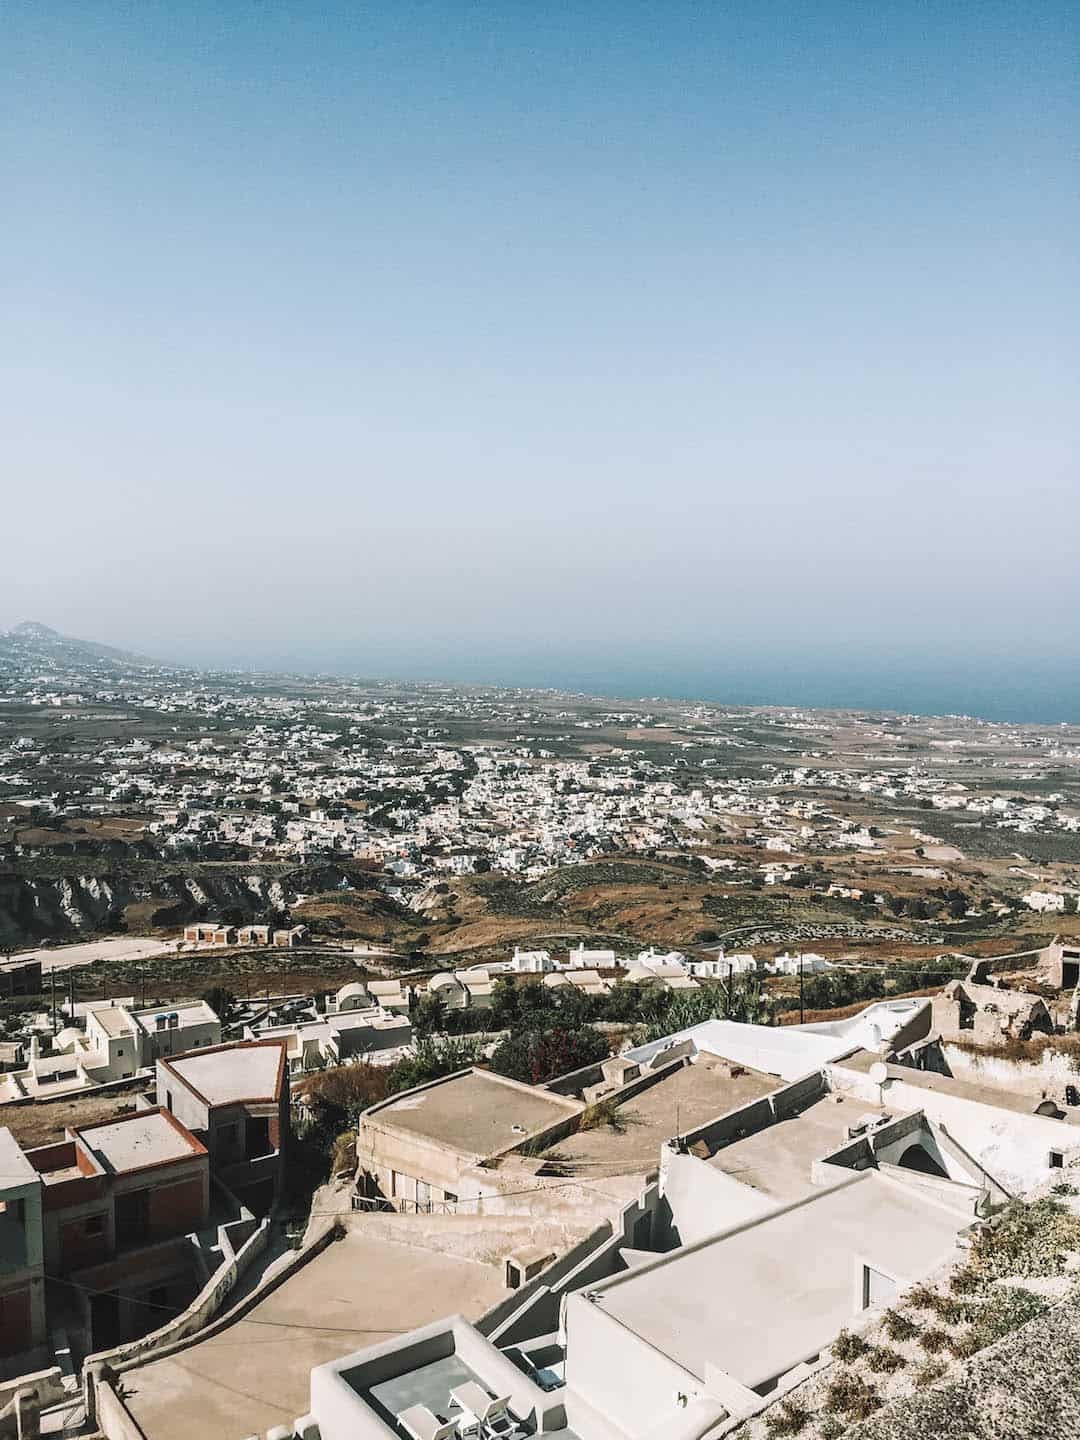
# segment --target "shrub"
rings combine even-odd
[[[883,1328],[890,1339],[897,1342],[902,1342],[912,1338],[918,1333],[918,1326],[906,1315],[899,1311],[891,1309],[885,1312],[882,1319]]]
[[[965,1266],[955,1269],[949,1279],[949,1287],[955,1294],[970,1294],[982,1288],[982,1280],[977,1272]]]
[[[766,1428],[769,1435],[785,1436],[798,1434],[805,1426],[809,1418],[809,1413],[794,1401],[785,1400],[766,1415]]]
[[[868,1351],[867,1362],[870,1369],[878,1373],[892,1373],[901,1368],[906,1364],[904,1357],[897,1352],[887,1347],[874,1346]]]
[[[907,1296],[908,1303],[918,1310],[930,1310],[935,1309],[939,1299],[937,1292],[923,1282],[912,1287]]]
[[[1080,1250],[1080,1217],[1075,1216],[1057,1199],[1047,1197],[1030,1203],[1015,1201],[1009,1205],[996,1222],[978,1233],[971,1249],[971,1265],[984,1279],[996,1279],[1014,1276],[1036,1277],[1062,1275],[1067,1254]]]
[[[832,1414],[840,1412],[857,1419],[867,1418],[880,1406],[881,1400],[876,1390],[861,1376],[848,1372],[839,1374],[831,1381],[825,1393],[825,1409]]]
[[[866,1352],[868,1348],[866,1341],[858,1334],[842,1329],[837,1336],[831,1347],[834,1358],[843,1363],[848,1363],[856,1360]]]
[[[937,1307],[937,1313],[941,1320],[947,1324],[952,1325],[971,1322],[978,1314],[980,1309],[980,1302],[975,1299],[961,1299],[950,1297],[943,1297]]]
[[[947,1331],[940,1327],[931,1327],[923,1332],[919,1337],[919,1344],[930,1354],[937,1354],[948,1345],[949,1337]]]
[[[947,1366],[942,1360],[928,1360],[915,1371],[914,1378],[917,1387],[922,1388],[930,1386],[936,1383],[947,1373]]]
[[[1052,1194],[1061,1197],[1072,1197],[1080,1193],[1075,1186],[1068,1182],[1059,1182],[1052,1187]]]
[[[818,1430],[821,1440],[838,1440],[847,1428],[845,1424],[833,1416],[825,1415],[818,1424]]]
[[[999,1287],[978,1311],[969,1330],[955,1339],[952,1346],[954,1353],[965,1356],[973,1354],[1045,1313],[1049,1307],[1047,1301],[1023,1286]]]
[[[597,1101],[587,1106],[580,1116],[579,1129],[585,1131],[607,1127],[619,1133],[625,1131],[625,1122],[615,1101],[609,1098]]]

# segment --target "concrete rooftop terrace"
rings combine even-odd
[[[230,1326],[184,1350],[123,1374],[125,1403],[147,1440],[190,1440],[194,1427],[201,1440],[241,1440],[280,1424],[289,1425],[308,1410],[311,1368],[456,1312],[474,1320],[505,1295],[500,1268],[352,1233],[328,1246]]]
[[[199,1157],[205,1154],[203,1147],[192,1137],[165,1111],[151,1110],[137,1113],[111,1123],[87,1128],[78,1132],[79,1139],[108,1172],[118,1174],[168,1162]]]
[[[268,1043],[241,1043],[199,1051],[191,1051],[161,1062],[211,1105],[220,1105],[255,1100],[273,1100],[278,1096],[283,1068],[284,1046],[282,1042]]]
[[[38,1173],[26,1158],[10,1130],[6,1128],[0,1128],[0,1193],[8,1187],[35,1183],[38,1179]]]
[[[529,1135],[543,1131],[581,1112],[581,1103],[480,1070],[470,1069],[372,1106],[365,1114],[362,1122],[399,1129],[469,1156],[483,1157],[500,1153],[522,1142]]]
[[[736,1179],[782,1202],[798,1200],[817,1191],[811,1180],[811,1165],[847,1141],[846,1130],[864,1115],[893,1113],[856,1097],[827,1094],[811,1103],[798,1114],[778,1121],[721,1147],[709,1159],[708,1163]]]
[[[888,1081],[905,1083],[922,1090],[932,1091],[1019,1113],[1034,1114],[1040,1098],[1035,1095],[973,1080],[963,1080],[929,1071],[923,1071],[896,1064],[888,1064],[886,1068]],[[1065,1106],[1061,1121],[1075,1126],[1080,1125],[1080,1112]],[[840,1063],[843,1068],[863,1068],[858,1065],[849,1066],[846,1060]],[[888,1087],[884,1096],[888,1102]]]
[[[927,1273],[952,1255],[964,1218],[869,1170],[785,1209],[600,1284],[594,1289],[595,1303],[633,1333],[703,1381],[708,1362],[752,1389],[825,1348],[855,1313],[856,1264],[864,1262],[905,1283]],[[570,1319],[568,1357],[573,1354],[573,1331]]]
[[[557,1155],[569,1173],[600,1176],[633,1170],[647,1175],[658,1168],[661,1144],[673,1136],[694,1129],[731,1109],[748,1103],[778,1088],[777,1077],[749,1070],[732,1077],[729,1064],[702,1053],[691,1065],[683,1066],[618,1107],[618,1129],[608,1125],[581,1131],[555,1143],[546,1153],[549,1158]]]

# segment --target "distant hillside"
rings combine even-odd
[[[83,670],[88,667],[126,670],[153,667],[155,663],[145,657],[97,643],[66,636],[39,622],[26,621],[0,633],[0,667],[7,669]]]

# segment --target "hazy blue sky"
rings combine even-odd
[[[29,616],[77,634],[185,660],[353,665],[368,672],[624,684],[635,690],[758,689],[765,699],[917,695],[922,684],[1006,691],[1080,713],[1080,486],[1077,469],[1080,10],[1066,3],[564,3],[321,3],[8,0],[0,9],[0,322],[1,625]]]

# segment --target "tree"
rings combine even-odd
[[[491,1029],[496,1030],[512,1028],[519,1018],[518,987],[512,978],[504,975],[496,978],[492,991],[492,1003],[490,1011]]]
[[[605,1020],[615,1023],[633,1023],[641,1018],[643,986],[621,980],[616,983],[611,992],[605,999],[602,1006],[602,1015]]]
[[[364,1061],[354,1064],[335,1066],[311,1077],[305,1084],[306,1098],[320,1125],[330,1133],[337,1134],[348,1128],[355,1129],[360,1113],[387,1096],[391,1067],[372,1065]]]
[[[237,1002],[235,994],[224,986],[217,985],[209,988],[201,997],[215,1013],[223,1025],[229,1024],[232,1015],[236,1007]]]
[[[392,1094],[438,1079],[475,1064],[483,1055],[482,1047],[472,1038],[453,1036],[429,1036],[416,1041],[413,1055],[392,1067],[388,1077],[388,1093]]]
[[[445,1029],[446,1013],[446,1004],[440,996],[429,991],[420,997],[412,1016],[414,1034],[419,1038],[432,1035]]]
[[[598,1062],[609,1057],[610,1045],[606,1038],[590,1025],[574,1030],[561,1028],[541,1029],[517,1029],[502,1040],[492,1055],[491,1068],[495,1072],[528,1084],[542,1084],[556,1077]]]

